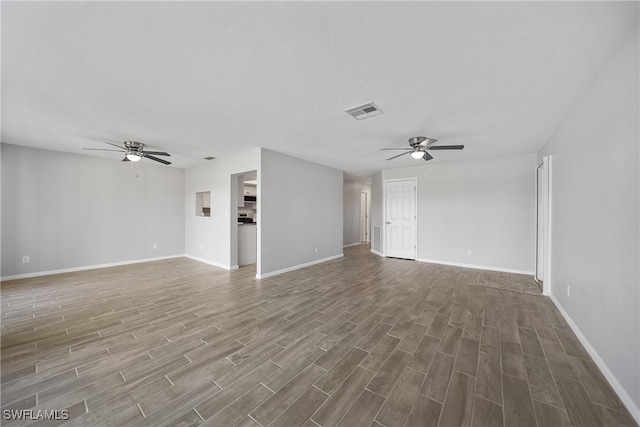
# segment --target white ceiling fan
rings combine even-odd
[[[409,153],[414,159],[418,159],[423,158],[426,162],[434,158],[426,151],[431,150],[460,150],[464,148],[464,145],[443,145],[439,146],[433,145],[438,140],[422,136],[409,138],[409,148],[383,148],[380,150],[403,150],[406,152],[391,157],[385,160],[391,160]]]
[[[122,152],[126,154],[122,161],[129,161],[136,162],[140,160],[144,157],[169,166],[172,163],[154,156],[170,156],[170,154],[166,152],[144,150],[144,144],[136,141],[124,141],[124,147],[108,142],[105,143],[113,146],[119,148],[119,150],[107,149],[103,149],[83,148],[83,150],[102,151],[107,151]]]

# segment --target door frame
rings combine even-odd
[[[536,201],[535,242],[536,244],[535,253],[534,278],[537,282],[539,276],[538,257],[542,255],[542,293],[547,296],[550,295],[552,282],[551,271],[551,266],[552,210],[552,161],[551,156],[544,156],[542,162],[536,166]],[[544,232],[541,246],[540,248],[539,225],[541,221]],[[540,190],[542,190],[541,201],[538,195],[540,194]],[[539,173],[542,179],[540,184]],[[538,216],[541,211],[541,220]],[[542,189],[538,186],[542,184]]]
[[[388,179],[383,180],[383,201],[382,230],[382,243],[381,248],[383,256],[388,257],[387,252],[387,183],[397,181],[412,181],[414,185],[414,199],[415,203],[414,216],[414,234],[413,238],[415,243],[414,246],[413,256],[412,260],[417,260],[418,247],[418,227],[417,223],[418,211],[418,193],[417,191],[418,181],[416,177]]]

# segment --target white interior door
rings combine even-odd
[[[389,257],[394,257],[416,260],[417,209],[416,198],[417,181],[414,177],[413,179],[385,181],[385,255]]]

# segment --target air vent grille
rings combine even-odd
[[[209,156],[208,156],[203,159],[207,160],[211,160],[215,159],[215,157]]]
[[[349,114],[356,119],[359,120],[371,117],[382,114],[382,110],[376,105],[372,102],[368,103],[346,109],[345,112]]]

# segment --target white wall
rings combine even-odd
[[[418,178],[418,260],[514,271],[532,274],[535,262],[535,180],[536,154],[527,154],[453,163],[427,164],[417,167],[382,170],[382,180],[410,177],[411,175]],[[467,250],[473,251],[471,256],[467,255]]]
[[[552,177],[551,294],[571,320],[591,350],[631,411],[639,422],[640,387],[639,244],[639,144],[639,32],[636,26],[601,70],[539,153],[539,157],[552,155]],[[570,297],[566,295],[566,286],[571,286]]]
[[[2,152],[2,278],[54,271],[184,254],[184,170],[145,162],[133,164],[110,159],[2,144],[0,148]],[[30,255],[30,263],[22,263],[22,255]]]
[[[262,148],[261,166],[258,172],[259,186],[258,201],[260,208],[259,236],[258,240],[262,250],[262,261],[258,275],[264,276],[306,264],[342,255],[343,241],[343,171],[268,150]]]
[[[368,194],[367,202],[370,211],[370,200],[371,186],[362,182],[349,179],[345,179],[343,189],[343,245],[345,246],[360,243],[361,239],[360,233],[361,221],[361,193],[364,192]]]
[[[260,157],[260,149],[255,149],[248,152],[225,158],[212,160],[195,167],[186,170],[186,196],[183,206],[185,217],[185,253],[189,256],[220,267],[229,269],[237,266],[237,178],[231,179],[232,175],[259,169]],[[195,193],[205,191],[211,191],[211,217],[197,217],[195,210]]]

